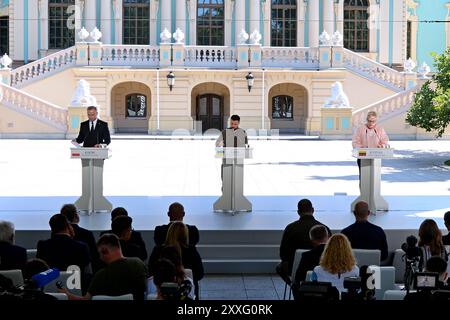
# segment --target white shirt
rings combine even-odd
[[[345,291],[343,284],[345,278],[350,277],[358,277],[359,275],[359,267],[355,265],[351,271],[340,274],[332,274],[325,270],[320,266],[316,266],[314,269],[314,273],[316,273],[317,277],[317,281],[322,282],[331,282],[332,286],[336,287],[337,288],[339,292],[341,292]]]
[[[97,122],[98,119],[93,120],[95,121],[90,121],[89,119],[89,131],[94,130],[95,130]],[[92,124],[93,122],[93,127],[94,127],[92,130],[91,126],[92,128]]]

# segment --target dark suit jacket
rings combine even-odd
[[[450,245],[450,233],[448,233],[448,234],[442,237],[443,244],[446,245]]]
[[[0,270],[23,269],[27,260],[27,254],[26,249],[6,242],[0,242]]]
[[[147,252],[142,250],[144,249],[143,248],[129,241],[120,240],[121,249],[124,257],[131,258],[138,258],[142,260],[144,263],[147,257]]]
[[[172,222],[170,223],[165,225],[161,225],[156,227],[154,233],[154,241],[156,246],[160,246],[164,244],[168,230]],[[199,241],[199,232],[196,226],[190,225],[185,225],[188,227],[189,245],[192,246],[196,246]]]
[[[80,128],[79,134],[76,140],[79,144],[83,143],[83,147],[93,147],[97,144],[105,144],[109,145],[111,141],[107,122],[97,119],[97,123],[95,129],[91,134],[90,129],[90,125],[89,120],[85,121],[81,123]]]
[[[371,223],[367,221],[364,222],[356,222],[342,230],[341,234],[342,233],[347,236],[351,244],[353,249],[366,249],[373,250],[377,249],[381,251],[381,260],[385,260],[388,255],[388,246],[385,233],[382,228]]]
[[[142,256],[143,259],[144,263],[148,256],[148,254],[146,250],[146,246],[144,241],[140,232],[133,230],[132,231],[131,236],[129,241],[128,242],[136,245],[141,248]],[[103,231],[99,234],[101,235],[109,233],[112,233],[112,230],[106,230],[108,231]]]
[[[306,252],[302,253],[301,260],[295,275],[295,280],[297,283],[305,280],[307,272],[313,270],[318,264],[319,266],[320,259],[325,247],[325,244],[321,244]]]
[[[99,256],[96,244],[96,241],[94,236],[92,232],[88,230],[83,228],[76,224],[72,224],[72,228],[73,228],[75,234],[73,238],[74,240],[85,243],[88,246],[91,257],[92,266],[94,271],[98,270],[99,262]]]
[[[76,265],[80,267],[82,273],[90,263],[91,259],[88,246],[84,243],[74,240],[69,235],[52,235],[51,239],[39,241],[37,245],[37,253],[36,257],[45,261],[52,268],[57,268],[61,271],[66,271],[68,266],[72,265]]]
[[[311,215],[305,215],[298,220],[290,224],[285,228],[282,239],[280,247],[280,257],[282,261],[288,262],[288,269],[289,275],[292,271],[292,266],[296,249],[311,249],[313,246],[309,236],[309,232],[312,227],[316,225],[324,225],[318,221]],[[331,232],[328,227],[326,227],[330,236],[331,236]]]

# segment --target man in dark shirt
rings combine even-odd
[[[60,214],[56,214],[50,218],[49,222],[52,234],[50,239],[39,241],[37,245],[37,252],[36,257],[43,260],[52,268],[57,268],[61,271],[65,271],[69,266],[74,265],[78,266],[81,270],[82,274],[90,273],[90,264],[91,260],[88,246],[84,243],[72,239],[73,235],[73,229],[64,215]]]
[[[26,249],[21,247],[14,244],[15,237],[15,233],[14,224],[10,222],[4,221],[0,221],[0,270],[23,269],[27,261],[27,256]]]
[[[99,254],[102,261],[106,263],[106,267],[97,272],[93,278],[86,295],[82,296],[78,296],[71,294],[65,287],[59,291],[67,294],[70,300],[90,300],[93,296],[97,295],[118,296],[128,294],[133,294],[134,300],[144,300],[147,286],[147,270],[145,265],[140,259],[134,258],[125,258],[122,253],[119,240],[117,236],[112,234],[106,234],[101,236],[97,244]]]
[[[139,258],[143,261],[145,261],[147,257],[147,252],[144,252],[145,248],[140,247],[130,241],[132,230],[132,218],[128,216],[118,216],[113,220],[111,225],[113,234],[115,234],[119,239],[123,256],[126,257],[132,257]]]
[[[313,245],[310,239],[309,234],[311,228],[316,225],[324,225],[313,217],[314,209],[310,200],[306,199],[303,199],[298,202],[298,212],[300,219],[290,224],[285,228],[280,247],[280,257],[282,261],[287,263],[287,270],[288,274],[291,274],[293,261],[295,256],[295,251],[298,249],[311,249]],[[326,226],[329,235],[331,235],[331,231]]]
[[[446,227],[449,232],[448,234],[442,237],[443,244],[446,245],[450,245],[450,211],[449,211],[444,214],[444,222]]]
[[[145,261],[147,258],[147,252],[145,243],[140,232],[133,230],[132,230],[129,242],[134,244],[142,248],[143,248],[143,252],[145,255]],[[111,211],[111,221],[113,221],[116,217],[121,216],[128,216],[128,213],[126,209],[122,207],[117,207]],[[113,233],[111,229],[106,231],[103,231],[99,234],[102,235],[109,233]]]
[[[178,221],[182,222],[185,215],[185,213],[183,205],[177,202],[170,204],[168,211],[168,215],[170,220],[169,224],[161,225],[156,227],[154,233],[154,241],[156,246],[160,246],[163,245],[166,239],[167,232],[170,226],[174,221]],[[199,241],[199,232],[196,226],[186,224],[188,230],[189,246],[195,246]]]
[[[96,271],[99,264],[99,258],[96,246],[95,238],[92,232],[79,226],[80,219],[77,208],[74,204],[66,204],[61,207],[60,213],[65,216],[71,225],[74,233],[73,239],[85,243],[89,247],[89,251],[91,255],[92,266],[94,271]]]
[[[382,261],[386,259],[388,255],[388,247],[385,233],[382,228],[371,223],[367,220],[370,214],[368,203],[361,201],[355,205],[354,213],[356,220],[356,222],[342,230],[342,232],[349,240],[353,249],[364,249],[375,250],[377,249],[381,251],[381,259]]]
[[[327,228],[322,225],[316,225],[311,228],[310,233],[310,238],[313,244],[314,248],[309,251],[302,253],[301,259],[295,277],[294,282],[298,283],[305,280],[307,272],[314,269],[320,263],[320,259],[325,247],[329,237]]]

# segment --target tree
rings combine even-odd
[[[420,90],[415,95],[413,103],[407,114],[406,120],[410,125],[422,128],[428,132],[435,131],[437,137],[442,137],[443,133],[450,123],[450,47],[448,47],[444,53],[440,55],[433,53],[434,63],[436,72],[431,79],[424,83]]]

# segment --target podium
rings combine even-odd
[[[75,203],[75,205],[79,210],[86,211],[90,214],[94,212],[105,211],[112,211],[112,205],[103,195],[103,173],[104,159],[109,159],[111,156],[111,150],[107,148],[71,148],[71,159],[81,159],[82,167],[82,195]]]
[[[215,212],[230,212],[234,214],[238,212],[252,212],[252,203],[243,195],[244,159],[249,159],[253,157],[253,148],[237,147],[218,147],[216,150],[216,158],[222,158],[222,196],[214,203],[213,207]]]
[[[378,211],[388,211],[389,207],[388,202],[380,195],[381,173],[381,160],[394,158],[394,149],[390,148],[358,148],[353,150],[353,158],[361,159],[360,196],[352,202],[351,207],[353,213],[356,203],[363,200],[369,204],[369,210],[374,214]]]

